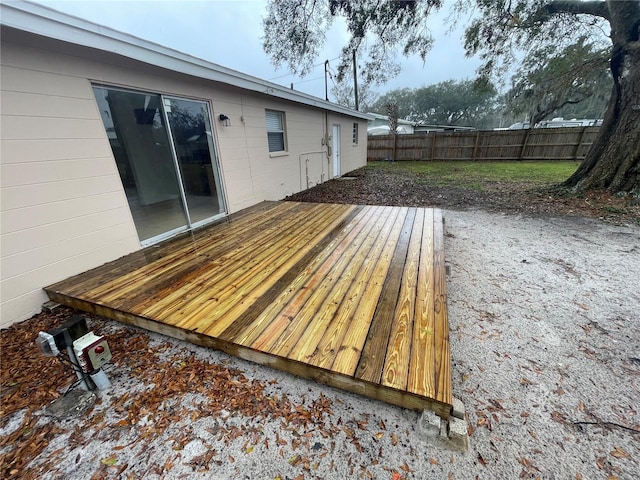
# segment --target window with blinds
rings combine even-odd
[[[266,110],[266,122],[269,152],[278,152],[285,151],[286,149],[285,127],[284,112],[276,111]]]

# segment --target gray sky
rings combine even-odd
[[[60,11],[80,17],[248,74],[288,86],[293,82],[294,88],[319,97],[324,97],[324,60],[337,58],[347,32],[338,24],[331,31],[322,56],[317,60],[318,66],[304,78],[293,77],[286,69],[275,70],[262,48],[262,19],[266,12],[266,0],[203,0],[197,1],[153,0],[34,0],[39,3]],[[431,26],[436,42],[425,63],[418,57],[402,60],[402,73],[386,85],[378,89],[379,94],[395,88],[408,87],[414,88],[451,79],[472,78],[479,63],[476,59],[465,59],[462,44],[462,28],[448,35],[448,28],[443,24],[447,12],[441,12],[434,20]]]

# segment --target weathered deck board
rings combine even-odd
[[[386,207],[274,202],[259,205],[229,220],[144,250],[45,288],[52,300],[202,345],[341,388],[408,408],[431,409],[444,418],[449,416],[452,402],[442,216],[439,210],[402,207]]]

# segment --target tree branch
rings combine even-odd
[[[603,427],[616,427],[633,432],[637,434],[640,433],[640,430],[630,427],[613,422],[601,421],[594,421],[596,422],[588,421],[579,421],[575,422],[571,422],[575,425],[595,425]]]
[[[549,15],[562,13],[577,14],[585,14],[597,16],[610,21],[609,11],[605,1],[600,1],[596,0],[588,1],[554,0],[545,5],[545,9]]]

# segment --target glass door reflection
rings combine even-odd
[[[191,226],[200,224],[223,213],[225,209],[214,150],[213,134],[208,105],[204,102],[176,98],[164,97],[164,107],[168,121],[178,168],[182,180],[182,184],[187,210]]]

